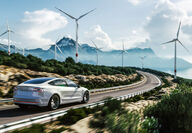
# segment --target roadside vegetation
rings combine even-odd
[[[129,75],[137,72],[135,70],[128,67],[123,67],[125,68],[119,67],[99,66],[87,64],[77,63],[70,57],[68,57],[65,61],[61,62],[54,59],[52,59],[44,61],[37,57],[30,55],[26,56],[26,57],[20,54],[16,53],[17,54],[12,54],[9,56],[6,52],[2,51],[0,51],[0,65],[4,65],[11,66],[18,68],[24,69],[28,69],[36,71],[46,72],[55,73],[65,76],[66,75],[72,74],[91,75],[91,74],[98,75],[105,74],[109,75],[120,74]]]
[[[26,57],[18,53],[9,55],[5,52],[4,51],[0,51],[0,65],[12,66],[13,67],[21,69],[27,69],[42,72],[46,72],[60,74],[58,75],[64,76],[72,74],[76,75],[99,75],[103,74],[110,75],[120,74],[127,75],[127,76],[132,75],[136,73],[136,70],[128,67],[123,67],[125,68],[119,67],[99,66],[87,64],[77,63],[70,57],[66,59],[66,60],[62,62],[52,59],[44,61],[39,58],[36,57],[31,55],[26,56]],[[114,81],[111,79],[104,82],[102,82],[99,80],[90,80],[92,81],[79,80],[79,85],[85,87],[89,89],[102,88],[112,87],[114,86],[125,85],[130,84],[137,81],[140,81],[142,77],[138,72],[135,78],[130,79]],[[0,88],[0,97],[5,98],[9,98],[13,97],[13,89],[15,86],[11,84],[10,83],[8,87],[6,84],[8,91],[4,94]],[[8,82],[16,81],[18,84],[23,82],[27,80],[26,77],[25,77],[21,75],[14,78],[14,80],[10,79]],[[4,85],[3,81],[0,86],[0,87]]]
[[[77,109],[73,109],[69,110],[66,114],[62,116],[57,119],[57,125],[64,127],[52,130],[52,132],[60,132],[64,130],[71,130],[65,127],[67,127],[74,124],[78,121],[88,116],[93,115],[92,119],[89,122],[89,126],[94,129],[98,132],[108,131],[112,133],[117,133],[115,132],[124,133],[184,133],[191,133],[192,125],[191,118],[192,120],[192,111],[191,113],[192,107],[192,80],[180,78],[171,82],[166,77],[173,77],[169,74],[149,69],[145,69],[144,71],[149,72],[155,74],[160,77],[163,83],[161,86],[143,94],[124,100],[119,101],[114,99],[108,98],[104,105],[95,107],[90,109],[84,108]],[[138,102],[141,100],[151,100],[151,99],[157,102],[150,106],[146,107],[141,111],[132,111],[125,108],[124,105],[126,103],[133,103]],[[30,128],[17,131],[14,131],[14,133],[20,132],[25,133],[24,131],[29,131],[29,130],[37,132],[45,132],[45,125],[34,125]],[[173,85],[173,83],[177,83],[177,87],[169,93],[163,93],[161,89],[169,87]]]
[[[104,88],[117,86],[124,85],[132,84],[133,83],[141,80],[142,76],[138,73],[136,77],[137,78],[129,79],[122,81],[109,80],[106,82],[101,82],[97,80],[88,81],[80,80],[78,84],[81,86],[85,87],[89,89],[100,88]]]
[[[192,125],[192,121],[191,123],[192,117],[192,111],[191,113],[192,107],[192,87],[183,84],[181,85],[180,85],[169,95],[164,96],[160,102],[153,106],[147,108],[144,113],[144,116],[151,117],[153,116],[154,118],[158,119],[158,124],[161,128],[160,127],[159,132],[166,133],[174,132],[175,133],[191,133]]]

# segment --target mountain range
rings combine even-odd
[[[164,58],[157,56],[151,48],[131,48],[133,49],[129,49],[125,50],[127,51],[124,55],[124,65],[127,66],[141,67],[141,59],[140,57],[146,56],[144,60],[143,59],[144,67],[163,71],[169,70],[172,71],[173,69],[174,58],[170,59]],[[99,57],[99,65],[117,66],[121,66],[122,62],[122,59],[121,50],[117,50],[105,51],[100,50],[98,51]],[[63,53],[64,54],[61,54],[57,47],[57,55],[56,59],[60,61],[64,61],[67,57],[70,57],[75,58],[75,41],[70,38],[64,37],[58,41],[57,45]],[[87,44],[81,44],[79,48],[79,61],[83,63],[94,64],[96,64],[96,48],[91,46]],[[53,44],[49,49],[45,50],[41,48],[31,49],[25,49],[25,57],[29,54],[36,56],[44,60],[51,59],[55,58],[54,57],[54,51],[55,47]],[[180,58],[177,58],[177,68],[181,70],[187,69],[192,67],[192,64]],[[11,51],[12,53],[17,52],[22,53],[22,50],[18,48],[13,45],[11,45]],[[0,44],[0,50],[7,51],[7,45],[3,44]]]

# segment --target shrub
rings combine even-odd
[[[119,113],[117,112],[115,112],[107,116],[106,121],[106,126],[109,131],[113,133],[137,133],[138,131],[139,117],[141,117],[137,114],[139,113],[133,112],[127,112],[120,115],[116,115]]]
[[[6,94],[1,97],[8,98],[12,98],[13,97],[13,93],[14,87],[12,87]]]
[[[84,110],[85,109],[80,108],[78,109],[71,109],[68,111],[66,112],[68,113],[58,118],[58,121],[61,123],[59,124],[71,125],[75,123],[79,120],[83,118],[87,117],[87,115]]]
[[[143,100],[145,98],[141,95],[136,95],[136,96],[129,98],[124,101],[129,102],[136,102],[140,100]]]
[[[3,95],[3,93],[0,89],[0,97],[4,96]]]
[[[104,105],[105,106],[107,107],[107,111],[106,109],[107,113],[106,111],[107,114],[115,111],[116,110],[122,110],[121,101],[120,101],[116,99],[112,99],[111,101],[111,98],[108,98]]]
[[[175,92],[169,96],[165,96],[159,103],[148,108],[144,111],[144,115],[150,117],[154,116],[157,120],[158,119],[160,126],[161,124],[160,132],[167,133],[179,133],[184,132],[186,133],[191,132],[192,124],[191,119],[192,121],[192,93],[190,92]]]
[[[140,131],[138,132],[143,133],[159,133],[159,129],[160,127],[158,123],[158,120],[153,117],[147,117],[142,121]]]
[[[11,133],[45,133],[44,129],[45,131],[44,125],[39,124],[35,124],[33,125],[29,128],[27,128],[20,130],[16,130]]]
[[[119,101],[115,99],[112,100],[111,98],[108,98],[104,105],[101,109],[101,112],[94,114],[94,119],[89,122],[89,126],[93,128],[99,128],[101,129],[105,127],[106,125],[106,121],[105,123],[106,117],[106,116],[116,111],[120,111],[119,112],[123,111],[122,107],[121,106],[121,101]]]
[[[65,130],[67,130],[63,127],[62,127],[58,129],[55,129],[49,132],[50,133],[60,133],[64,131]]]
[[[163,77],[161,78],[164,84],[163,87],[164,88],[171,86],[170,82],[165,78]]]
[[[65,62],[71,64],[75,64],[75,60],[74,62],[73,58],[69,57],[67,58],[66,58]]]
[[[0,64],[5,65],[11,66],[19,68],[25,68],[37,71],[41,71],[57,73],[61,75],[76,74],[81,74],[88,75],[92,74],[97,75],[102,74],[102,73],[110,75],[117,74],[124,74],[129,75],[135,73],[136,73],[136,71],[128,67],[120,68],[122,67],[115,67],[101,66],[97,66],[79,63],[75,63],[75,61],[70,57],[66,58],[65,62],[61,62],[53,59],[44,61],[41,59],[37,57],[30,55],[29,55],[26,57],[20,54],[12,54],[9,56],[6,52],[0,51]]]

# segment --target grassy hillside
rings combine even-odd
[[[32,78],[43,77],[65,77],[77,82],[81,86],[85,87],[89,89],[102,88],[115,86],[122,85],[126,85],[141,80],[141,75],[136,73],[136,70],[128,67],[123,67],[125,68],[119,67],[98,66],[92,65],[79,63],[75,63],[72,58],[67,58],[65,61],[61,62],[53,59],[44,61],[39,58],[31,55],[26,56],[26,57],[20,54],[12,54],[9,56],[6,52],[0,51],[0,96],[5,98],[12,97],[13,93],[13,88],[19,84],[23,82]],[[70,74],[74,74],[71,77]]]
[[[37,57],[30,55],[26,56],[26,57],[20,54],[16,53],[17,54],[12,54],[9,56],[6,52],[0,51],[0,65],[4,65],[11,66],[18,68],[25,69],[30,69],[36,71],[48,72],[55,73],[65,76],[64,75],[74,74],[91,75],[91,74],[98,75],[105,74],[109,75],[120,74],[129,75],[137,72],[135,70],[128,67],[123,67],[125,68],[119,67],[114,67],[102,66],[88,65],[90,64],[75,63],[73,59],[69,57],[64,61],[62,62],[52,59],[44,61]]]

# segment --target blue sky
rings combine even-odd
[[[96,8],[96,10],[81,20],[79,21],[80,25],[79,34],[80,43],[90,43],[90,39],[94,40],[99,47],[103,47],[107,50],[114,49],[120,49],[122,40],[124,40],[126,48],[141,47],[150,47],[155,51],[157,55],[167,58],[173,57],[173,44],[171,44],[160,46],[160,43],[168,41],[172,39],[176,36],[179,21],[182,20],[182,26],[180,35],[180,39],[191,52],[192,47],[191,43],[192,39],[192,8],[189,6],[192,5],[192,1],[188,0],[16,0],[0,0],[0,33],[6,31],[6,22],[7,20],[11,28],[16,33],[11,35],[11,41],[17,45],[18,47],[33,48],[41,47],[45,49],[49,47],[48,45],[54,42],[59,37],[66,36],[74,38],[75,34],[75,22],[55,9],[55,6],[76,17],[92,9]],[[192,55],[187,53],[182,47],[178,45],[178,56],[186,60],[192,62]],[[7,35],[0,38],[1,43],[7,43]]]

